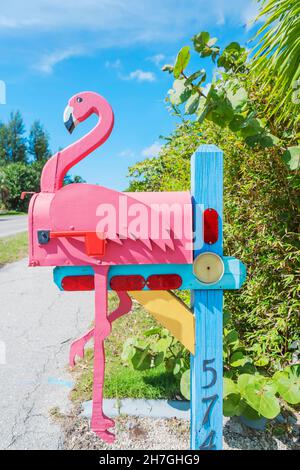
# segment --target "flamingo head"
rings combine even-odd
[[[92,92],[82,92],[76,94],[70,99],[66,108],[63,115],[64,123],[69,133],[72,133],[75,128],[79,123],[84,121],[93,113],[98,112],[97,105],[97,101],[99,101],[100,95]]]

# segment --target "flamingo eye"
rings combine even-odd
[[[77,97],[77,102],[80,103],[84,100],[80,97]]]

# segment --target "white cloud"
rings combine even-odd
[[[260,6],[256,1],[252,0],[243,10],[242,15],[242,20],[246,26],[246,30],[249,31],[253,26],[256,18],[259,12]],[[262,17],[261,19],[260,17],[259,22],[263,21]]]
[[[226,21],[225,19],[224,12],[220,9],[221,10],[217,11],[216,16],[216,23],[218,26],[222,26],[224,25]]]
[[[1,1],[0,19],[1,35],[5,34],[5,31],[31,32],[36,35],[42,32],[50,32],[57,36],[62,32],[66,40],[71,40],[68,34],[71,30],[77,33],[88,31],[94,34],[99,40],[97,46],[104,47],[108,44],[119,45],[153,41],[159,43],[163,40],[174,41],[183,38],[192,31],[196,31],[215,25],[216,21],[226,19],[232,23],[240,23],[244,20],[245,12],[251,4],[251,0],[243,0],[242,5],[240,0],[211,0],[208,8],[206,0],[189,0],[187,6],[187,0],[84,0],[25,0]]]
[[[143,149],[141,153],[143,157],[148,158],[157,157],[163,145],[156,141],[150,146]]]
[[[135,80],[139,82],[146,82],[144,81],[152,82],[156,80],[156,77],[154,73],[149,71],[145,71],[140,69],[135,70],[126,75],[122,71],[123,68],[122,63],[120,59],[116,59],[115,61],[106,61],[105,66],[106,68],[111,69],[118,71],[118,77],[122,80],[128,81],[129,80]]]
[[[78,54],[72,51],[82,47],[87,54],[101,49],[115,47],[125,47],[134,45],[155,44],[156,49],[166,44],[187,40],[192,34],[202,30],[209,30],[217,24],[226,24],[227,27],[245,24],[254,11],[252,0],[242,0],[211,0],[207,8],[207,0],[134,0],[12,0],[2,1],[0,11],[0,57],[9,59],[13,52],[19,53],[22,46],[22,60],[39,62],[37,67],[44,73],[51,73],[55,64]],[[154,64],[158,65],[164,55],[159,52],[153,57]],[[43,56],[45,44],[50,44],[53,51],[47,56]],[[150,71],[146,76],[140,74],[140,78],[150,81],[154,78]],[[131,78],[139,79],[138,75]]]
[[[136,80],[139,82],[146,82],[144,81],[150,82],[154,82],[156,79],[156,77],[154,73],[149,71],[144,71],[140,69],[137,69],[137,70],[130,72],[129,75],[125,75],[125,76],[120,75],[120,78],[124,80]]]
[[[84,53],[84,50],[81,48],[69,48],[65,50],[58,50],[48,54],[45,54],[41,59],[34,67],[37,70],[45,74],[51,74],[55,66],[59,63],[72,57],[78,56]]]
[[[148,60],[152,62],[158,67],[161,65],[162,61],[164,61],[166,58],[164,54],[156,54],[156,55],[149,57]]]
[[[114,60],[116,61],[106,61],[105,66],[107,68],[116,69],[120,69],[122,66],[121,60],[119,59]]]
[[[118,157],[125,158],[131,158],[135,156],[135,153],[129,148],[127,149],[125,149],[117,154]]]
[[[212,85],[213,84],[209,82],[203,87],[202,92],[203,92],[206,97],[209,92]]]
[[[4,81],[0,80],[0,104],[6,104],[6,85]]]

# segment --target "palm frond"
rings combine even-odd
[[[289,125],[297,124],[299,121],[299,104],[294,101],[295,87],[300,87],[300,0],[263,0],[262,7],[257,19],[264,18],[264,23],[255,36],[256,44],[254,48],[254,56],[253,61],[254,69],[257,73],[258,80],[266,86],[272,84],[272,88],[267,100],[267,111],[269,116],[273,116],[278,123],[285,123]]]

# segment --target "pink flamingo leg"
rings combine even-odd
[[[94,327],[85,334],[71,343],[69,358],[69,363],[72,368],[75,364],[75,357],[78,356],[82,358],[84,357],[84,348],[86,344],[94,335]],[[132,301],[130,297],[127,292],[118,292],[117,294],[119,298],[119,306],[110,314],[108,318],[111,323],[125,314],[130,312],[132,305]]]
[[[119,298],[119,305],[109,316],[109,320],[111,323],[119,318],[125,314],[131,311],[132,305],[132,301],[130,297],[127,292],[117,292],[117,294]]]
[[[95,316],[94,339],[94,371],[93,394],[93,400],[91,424],[91,429],[103,440],[109,443],[115,442],[115,435],[106,430],[114,425],[114,421],[106,417],[103,412],[103,392],[105,369],[105,360],[104,341],[111,331],[111,324],[107,316],[108,303],[107,286],[107,277],[109,266],[103,266],[95,268]]]
[[[94,328],[92,328],[85,334],[79,338],[72,342],[70,349],[69,360],[69,364],[71,367],[75,366],[75,357],[78,356],[82,358],[84,357],[84,348],[86,344],[94,335]]]

